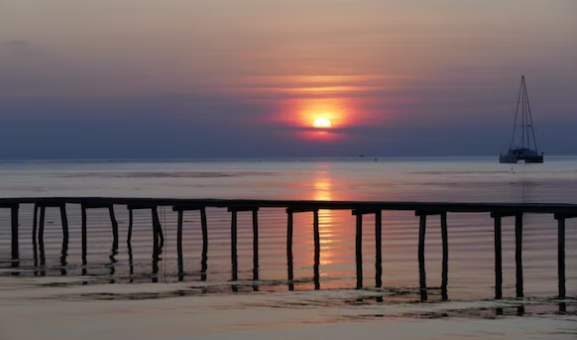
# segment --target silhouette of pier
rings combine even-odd
[[[363,249],[362,245],[363,219],[364,215],[375,215],[375,287],[381,287],[383,272],[382,239],[382,211],[413,211],[419,219],[418,251],[416,257],[419,264],[419,289],[421,300],[427,300],[427,283],[425,269],[425,243],[427,227],[427,217],[439,217],[441,222],[442,254],[442,300],[448,300],[447,288],[449,279],[448,267],[449,257],[450,213],[487,213],[494,221],[494,245],[495,299],[503,298],[503,284],[502,229],[504,220],[513,216],[515,232],[516,297],[523,297],[523,218],[525,214],[548,214],[558,225],[558,299],[566,298],[565,259],[565,239],[566,219],[577,218],[577,204],[481,203],[380,202],[372,201],[317,201],[261,200],[193,199],[113,198],[95,197],[61,197],[57,198],[10,198],[0,199],[0,209],[10,209],[12,267],[19,267],[19,245],[21,241],[19,234],[19,216],[21,204],[33,205],[32,241],[34,245],[34,257],[37,261],[36,246],[40,248],[40,263],[44,263],[44,230],[46,209],[59,209],[62,224],[62,264],[65,265],[69,240],[69,228],[76,228],[68,224],[67,205],[72,204],[80,205],[82,221],[81,225],[82,263],[86,264],[87,251],[89,247],[87,209],[108,209],[113,239],[111,261],[113,261],[120,239],[118,224],[114,211],[114,206],[125,206],[129,214],[129,225],[126,240],[129,251],[130,268],[132,272],[132,250],[133,210],[151,210],[152,252],[157,271],[158,261],[164,242],[164,235],[158,211],[158,207],[168,207],[178,214],[177,235],[178,274],[180,279],[184,276],[183,239],[185,214],[200,214],[202,237],[202,280],[206,280],[207,254],[210,242],[208,234],[207,208],[224,208],[232,215],[230,228],[232,281],[238,280],[238,259],[237,244],[238,214],[252,213],[253,259],[253,280],[259,280],[259,208],[285,208],[287,219],[286,249],[287,263],[287,277],[290,290],[294,289],[293,254],[293,214],[312,214],[314,249],[314,281],[316,289],[320,289],[320,277],[319,273],[321,246],[319,228],[319,210],[349,210],[356,219],[356,231],[355,248],[357,288],[363,288]]]

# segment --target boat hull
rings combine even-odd
[[[521,162],[528,163],[536,163],[534,164],[544,163],[544,156],[542,155],[520,156],[512,155],[506,154],[508,155],[501,155],[499,159],[500,164],[501,163],[514,164]]]
[[[541,156],[529,157],[525,159],[524,158],[525,163],[542,163],[544,162],[544,158],[541,154]]]

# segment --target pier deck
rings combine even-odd
[[[356,235],[355,248],[357,272],[357,288],[362,288],[362,247],[363,215],[371,214],[375,216],[376,274],[375,280],[377,287],[381,287],[382,265],[381,245],[382,211],[413,211],[419,218],[418,260],[419,264],[419,285],[422,300],[427,300],[427,286],[425,272],[425,244],[427,217],[439,217],[441,221],[442,247],[442,297],[447,300],[450,222],[448,213],[488,213],[494,221],[495,298],[502,298],[503,271],[501,230],[503,218],[514,217],[515,234],[516,296],[523,297],[523,214],[549,214],[558,225],[558,299],[566,298],[565,267],[565,243],[566,219],[577,217],[577,204],[497,203],[404,202],[374,201],[318,201],[284,200],[136,198],[90,197],[56,197],[52,198],[0,198],[0,209],[10,209],[12,267],[19,267],[19,213],[20,205],[34,205],[34,210],[32,242],[42,247],[44,235],[45,212],[46,208],[59,209],[62,221],[63,247],[68,247],[68,235],[70,226],[67,220],[67,205],[80,205],[82,216],[82,260],[85,265],[88,244],[86,210],[91,209],[109,209],[113,239],[113,249],[117,249],[120,237],[114,211],[114,206],[125,206],[129,211],[130,221],[126,242],[130,247],[132,230],[132,211],[136,209],[150,209],[152,218],[153,257],[158,257],[164,244],[164,237],[158,213],[158,207],[169,207],[178,214],[177,240],[179,267],[182,267],[182,239],[184,214],[188,211],[200,211],[202,230],[202,268],[206,271],[207,251],[210,242],[207,230],[211,227],[207,225],[206,208],[226,208],[231,215],[231,260],[233,280],[237,280],[237,213],[252,213],[254,279],[258,281],[259,243],[258,211],[262,208],[284,208],[287,216],[287,227],[286,248],[289,283],[293,278],[293,215],[299,213],[313,213],[313,224],[315,285],[318,285],[320,255],[319,210],[350,210],[356,217]]]

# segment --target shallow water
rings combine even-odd
[[[526,215],[524,231],[524,298],[516,298],[513,219],[503,219],[504,300],[494,300],[493,222],[488,214],[449,214],[449,270],[448,301],[441,300],[441,242],[438,216],[427,219],[426,264],[429,301],[419,301],[417,252],[418,220],[412,212],[383,212],[383,287],[375,287],[374,216],[365,216],[363,236],[363,289],[357,289],[354,242],[356,221],[349,211],[320,211],[321,253],[318,282],[315,278],[311,213],[294,215],[294,280],[288,281],[286,250],[286,215],[282,209],[259,210],[259,269],[254,272],[251,215],[239,213],[239,280],[232,280],[230,253],[230,214],[224,209],[208,209],[209,240],[207,269],[203,271],[201,260],[202,245],[199,212],[186,212],[185,219],[183,264],[180,269],[176,252],[176,215],[168,208],[159,209],[166,240],[160,259],[152,258],[151,215],[146,211],[137,211],[131,248],[125,245],[128,217],[125,206],[114,207],[122,235],[118,254],[111,254],[112,234],[107,210],[88,210],[88,264],[81,262],[79,206],[69,205],[70,244],[63,254],[59,211],[48,208],[44,249],[34,248],[31,240],[32,206],[20,208],[20,260],[16,269],[10,260],[9,211],[0,209],[0,336],[7,339],[186,339],[287,339],[329,336],[339,339],[372,338],[383,334],[400,339],[439,339],[468,337],[481,339],[576,338],[577,282],[577,226],[572,219],[567,222],[566,260],[568,300],[557,301],[557,222],[548,215]],[[94,196],[416,201],[499,202],[550,202],[577,203],[577,158],[549,157],[544,165],[502,165],[489,158],[269,160],[192,162],[55,162],[0,163],[0,191],[4,197],[53,196]]]

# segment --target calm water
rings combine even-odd
[[[504,300],[494,300],[493,222],[488,214],[449,214],[449,301],[441,301],[441,246],[439,217],[429,218],[426,247],[426,267],[430,301],[423,303],[419,301],[417,249],[418,221],[412,212],[383,212],[383,288],[375,288],[374,217],[366,216],[363,240],[363,289],[356,289],[354,218],[349,211],[320,211],[321,256],[319,282],[314,282],[312,214],[295,214],[294,281],[287,281],[286,236],[286,215],[282,209],[259,210],[260,250],[258,280],[253,269],[251,215],[239,213],[239,280],[232,281],[230,258],[230,217],[225,209],[208,209],[209,243],[207,270],[202,272],[200,219],[197,212],[186,212],[183,268],[179,270],[176,248],[176,215],[169,209],[159,209],[166,240],[160,260],[152,260],[151,213],[137,210],[131,249],[125,245],[128,217],[125,206],[115,207],[121,234],[119,253],[111,255],[112,235],[107,211],[89,210],[88,263],[84,266],[81,260],[79,206],[69,205],[70,245],[63,255],[59,212],[48,208],[45,249],[34,249],[31,239],[32,206],[21,207],[20,268],[11,269],[9,211],[0,209],[0,339],[297,339],[327,336],[337,339],[388,337],[400,339],[440,339],[455,338],[494,339],[573,339],[577,337],[577,222],[568,219],[566,248],[567,290],[566,311],[560,311],[557,290],[556,223],[551,216],[526,215],[524,234],[524,299],[515,299],[514,247],[513,220],[503,220]],[[2,197],[53,196],[91,196],[355,200],[496,202],[577,202],[577,158],[549,158],[544,165],[500,165],[492,158],[375,159],[271,160],[191,162],[52,162],[0,163],[0,192]]]

